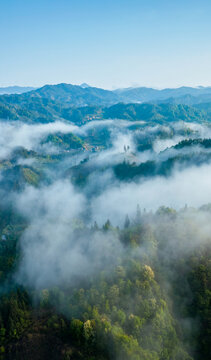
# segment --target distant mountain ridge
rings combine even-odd
[[[120,89],[112,91],[90,86],[86,84],[76,85],[62,83],[57,85],[46,85],[43,87],[31,92],[29,96],[38,96],[45,97],[51,100],[67,103],[73,106],[102,105],[107,106],[115,104],[119,102],[130,103],[136,103],[151,102],[156,103],[160,102],[177,103],[191,105],[211,101],[211,87],[199,87],[195,88],[191,87],[169,88],[163,89],[162,90],[144,87]]]
[[[166,89],[160,90],[142,87],[136,88],[120,89],[113,91],[92,87],[86,84],[76,85],[62,83],[57,85],[46,85],[40,88],[19,94],[0,95],[0,118],[27,121],[50,122],[63,119],[74,122],[79,124],[92,119],[119,118],[131,120],[158,121],[165,119],[169,121],[180,119],[187,121],[191,121],[211,120],[211,87],[201,87],[195,88],[187,87],[183,87],[175,89]]]
[[[0,87],[0,95],[11,94],[20,94],[35,90],[37,88],[33,87],[29,87],[15,86],[10,86],[6,87]]]
[[[186,97],[189,97],[188,102],[191,96],[195,101],[192,100],[192,104],[195,103],[204,102],[207,100],[201,101],[201,97],[210,98],[211,100],[211,87],[199,87],[195,88],[191,87],[183,87],[177,88],[156,89],[144,87],[131,88],[125,89],[118,89],[113,91],[121,97],[122,101],[127,102],[164,102],[162,101],[171,102],[171,101],[175,102],[175,99],[179,99],[179,103],[183,103],[188,105],[186,102]]]
[[[55,85],[46,85],[40,88],[24,87],[19,87],[17,86],[5,88],[0,88],[0,94],[20,94],[23,98],[19,102],[25,101],[32,98],[37,97],[45,98],[49,100],[58,102],[72,106],[87,106],[91,105],[104,106],[109,106],[120,102],[127,103],[147,103],[145,102],[159,103],[163,102],[180,104],[193,105],[207,102],[211,102],[211,87],[198,87],[194,88],[192,87],[168,88],[160,90],[158,89],[144,87],[128,88],[113,90],[107,90],[87,85],[89,84],[84,83],[80,85],[75,85],[62,83]]]
[[[120,101],[118,95],[111,91],[98,88],[94,87],[90,87],[86,84],[87,85],[82,84],[82,86],[62,83],[57,85],[46,85],[43,87],[24,95],[30,97],[35,96],[44,98],[48,98],[50,100],[64,103],[74,106],[101,105],[111,105]]]

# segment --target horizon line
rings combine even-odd
[[[55,86],[64,84],[66,85],[81,86],[86,84],[88,86],[86,87],[102,89],[110,91],[112,91],[124,89],[128,89],[143,88],[157,90],[159,91],[167,89],[171,89],[190,88],[198,89],[203,88],[211,88],[211,85],[194,85],[196,86],[191,85],[187,85],[183,84],[184,85],[165,87],[154,86],[138,85],[140,84],[135,85],[119,87],[115,86],[107,88],[108,87],[102,87],[94,85],[88,85],[90,84],[84,82],[79,84],[78,83],[60,82],[58,83],[45,83],[42,85],[37,86],[33,85],[19,85],[15,84],[11,85],[0,85],[0,89],[6,89],[15,87],[22,88],[31,88],[35,90],[42,88],[45,86]]]

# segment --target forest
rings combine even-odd
[[[106,92],[93,88],[86,90],[62,85],[57,88],[49,86],[18,95],[0,95],[0,265],[0,360],[44,359],[67,360],[85,359],[91,360],[210,360],[211,324],[211,195],[210,181],[211,171],[211,130],[209,108],[203,102],[192,105],[177,104],[176,96],[173,102],[153,103],[119,103],[120,95],[116,92]],[[142,91],[130,91],[129,99]],[[168,100],[169,92],[158,94]],[[178,96],[184,96],[185,89],[179,89]],[[199,95],[206,96],[205,88]],[[92,103],[85,106],[83,101]]]
[[[123,228],[113,226],[109,218],[101,228],[95,223],[89,228],[81,221],[74,226],[70,236],[74,238],[76,249],[65,249],[78,257],[77,264],[69,264],[70,269],[65,271],[56,264],[57,269],[51,268],[45,269],[45,256],[47,261],[49,255],[43,254],[41,261],[41,270],[36,273],[36,280],[33,273],[28,274],[30,263],[25,265],[25,274],[18,275],[14,282],[14,270],[20,266],[22,256],[19,240],[28,224],[26,219],[18,217],[11,209],[1,209],[1,228],[5,228],[0,246],[1,302],[0,310],[1,328],[1,359],[23,359],[30,355],[30,359],[38,359],[47,356],[56,359],[176,359],[210,359],[210,286],[211,278],[210,255],[210,229],[203,230],[203,225],[211,219],[210,207],[203,207],[199,210],[186,207],[179,211],[161,206],[155,213],[140,210],[138,205],[134,218],[125,217]],[[25,277],[26,286],[18,284],[21,277]]]

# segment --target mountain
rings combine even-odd
[[[206,102],[207,98],[211,99],[211,87],[199,87],[195,88],[191,87],[169,88],[163,89],[162,90],[144,87],[140,87],[136,88],[118,89],[114,91],[120,97],[123,102],[161,102],[165,101],[170,103],[174,102],[188,104],[192,105],[196,103],[202,102]],[[188,98],[192,100],[187,103]]]
[[[90,86],[85,83],[80,86],[62,83],[57,85],[47,85],[26,95],[29,97],[39,96],[47,98],[50,100],[61,102],[74,106],[97,105],[108,106],[119,102],[130,103],[156,102],[181,103],[193,105],[194,103],[206,102],[211,99],[211,87],[200,87],[194,88],[190,87],[170,88],[161,90],[143,87],[120,89],[113,91],[106,90]]]
[[[69,84],[62,83],[57,85],[47,85],[41,88],[26,94],[27,97],[39,97],[46,98],[50,100],[64,103],[73,106],[99,105],[107,106],[118,102],[119,100],[118,95],[111,91],[98,88],[94,87],[73,85]]]
[[[20,95],[0,96],[0,118],[3,119],[20,120],[28,122],[51,122],[57,120],[67,120],[80,125],[91,120],[116,119],[122,119],[130,121],[144,121],[148,122],[153,121],[161,123],[164,121],[175,121],[179,120],[186,121],[193,121],[198,122],[211,120],[211,114],[209,108],[206,103],[204,111],[202,105],[199,109],[185,105],[177,104],[154,104],[150,103],[136,104],[134,103],[130,104],[118,103],[114,105],[106,107],[100,106],[92,106],[72,107],[68,104],[55,101],[54,96],[49,94],[49,98],[40,96],[38,96],[36,92]],[[43,93],[43,88],[40,93]],[[60,100],[62,96],[60,93]]]
[[[196,96],[192,96],[194,95],[187,94],[183,96],[175,97],[171,97],[163,100],[162,99],[162,103],[181,104],[184,104],[192,106],[197,106],[198,108],[198,105],[211,102],[211,94],[207,93],[208,94],[203,94]],[[160,103],[161,102],[160,100],[155,101],[158,103]]]
[[[82,86],[67,84],[59,84],[57,85],[45,85],[44,87],[17,95],[6,95],[0,96],[0,104],[4,103],[6,106],[10,105],[10,108],[5,110],[14,110],[13,107],[17,105],[25,109],[26,107],[30,111],[34,106],[33,104],[43,103],[47,104],[51,102],[59,104],[59,107],[76,106],[84,106],[91,105],[104,106],[108,106],[113,104],[118,103],[119,99],[117,95],[111,91],[93,87],[90,87],[86,84],[82,84]],[[9,118],[11,114],[8,113]]]
[[[162,90],[144,87],[128,88],[119,89],[112,91],[90,86],[86,83],[82,83],[81,85],[75,85],[62,83],[55,85],[46,85],[37,89],[30,87],[22,87],[16,86],[4,88],[0,88],[0,95],[22,94],[25,99],[40,97],[70,105],[71,106],[80,106],[95,105],[108,106],[120,102],[129,103],[133,103],[154,102],[152,103],[162,102],[182,104],[192,105],[200,103],[211,102],[211,87],[195,87],[197,88],[190,87],[170,88],[162,89]]]
[[[203,88],[182,87],[177,89],[168,89],[158,90],[150,88],[136,88],[120,89],[112,91],[91,87],[86,84],[79,85],[63,84],[54,85],[46,85],[41,88],[30,91],[20,94],[0,95],[0,118],[16,120],[19,119],[26,121],[51,122],[60,119],[68,120],[79,124],[87,121],[114,118],[132,120],[160,121],[165,120],[170,121],[178,119],[188,121],[209,120],[211,115],[211,87]]]
[[[211,216],[210,172],[211,156],[211,125],[202,122],[211,119],[211,104],[199,104],[198,108],[181,104],[157,103],[119,103],[108,106],[88,106],[74,107],[53,97],[50,88],[47,96],[34,92],[18,95],[8,95],[0,97],[0,110],[28,123],[5,122],[1,124],[0,159],[0,321],[0,360],[24,359],[79,360],[210,360],[210,334],[211,262],[210,232]],[[65,124],[42,125],[36,122],[47,122],[65,118]],[[175,204],[182,209],[177,211],[169,207]],[[81,126],[67,126],[67,120]],[[197,209],[192,200],[196,199],[201,209]],[[66,96],[65,91],[58,96]]]
[[[116,118],[128,120],[135,120],[148,121],[146,122],[153,121],[161,122],[164,121],[175,121],[179,120],[186,121],[201,121],[206,119],[206,115],[201,111],[189,106],[180,104],[176,105],[170,104],[151,104],[147,103],[139,104],[122,104],[120,103],[104,109],[104,118]]]
[[[9,94],[20,94],[31,91],[37,89],[34,87],[28,87],[14,86],[11,86],[7,87],[0,87],[0,95]]]
[[[60,116],[62,109],[61,104],[55,102],[48,99],[37,96],[28,96],[29,92],[25,94],[17,95],[8,95],[0,96],[0,119],[19,120],[30,122],[36,121],[41,122],[51,122],[57,120]]]

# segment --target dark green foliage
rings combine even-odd
[[[81,149],[86,148],[86,145],[84,141],[77,136],[71,133],[65,134],[57,133],[59,134],[49,135],[47,138],[43,143],[51,143],[54,145],[62,147],[65,149]]]
[[[161,104],[157,105],[153,104],[122,104],[120,103],[104,110],[104,118],[118,118],[128,120],[138,120],[150,122],[151,121],[155,121],[159,122],[168,121],[168,122],[181,120],[186,121],[196,121],[205,120],[204,114],[200,113],[200,111],[196,109],[183,105]]]
[[[24,188],[25,185],[28,184],[32,185],[36,187],[40,183],[42,179],[42,175],[40,171],[31,167],[27,166],[20,165],[16,165],[14,166],[4,170],[3,172],[3,176],[0,182],[1,188],[2,188],[7,191],[15,190],[18,191]]]
[[[166,177],[171,175],[176,165],[182,169],[183,168],[188,166],[195,165],[199,166],[200,165],[208,162],[211,158],[211,154],[209,153],[205,154],[201,153],[194,153],[184,154],[180,154],[170,157],[164,161],[148,161],[144,162],[139,165],[135,163],[130,163],[125,161],[121,163],[114,166],[114,172],[117,178],[123,181],[130,181],[135,178],[139,179],[142,177],[147,178],[155,176],[162,176]],[[187,146],[184,144],[180,146]]]
[[[32,283],[30,288],[22,289],[16,284],[17,274],[23,255],[20,244],[20,239],[28,225],[9,203],[14,191],[19,193],[27,186],[37,187],[51,183],[56,180],[67,178],[85,190],[88,204],[92,197],[104,191],[100,176],[108,171],[112,177],[107,186],[114,180],[115,186],[122,183],[117,180],[129,181],[158,176],[168,177],[176,167],[180,168],[207,163],[211,160],[211,156],[208,150],[211,146],[211,139],[196,139],[197,134],[191,126],[177,127],[171,122],[178,120],[200,122],[209,121],[211,112],[209,103],[194,107],[173,103],[151,104],[118,103],[124,96],[131,97],[130,90],[125,94],[62,84],[58,86],[47,86],[27,94],[0,97],[0,118],[33,122],[50,122],[64,118],[80,126],[93,120],[99,120],[96,126],[86,126],[86,131],[79,136],[59,132],[48,135],[35,147],[36,151],[20,147],[13,150],[8,157],[0,160],[2,201],[0,211],[0,359],[36,359],[38,354],[44,359],[127,360],[210,360],[211,306],[210,234],[203,237],[203,231],[193,219],[198,213],[196,208],[190,217],[187,206],[178,212],[171,208],[160,207],[156,213],[147,213],[134,203],[134,216],[128,214],[120,227],[113,226],[115,219],[109,218],[101,227],[92,219],[89,204],[82,215],[83,219],[65,220],[65,228],[75,229],[74,238],[76,246],[82,240],[84,255],[92,259],[93,271],[76,274],[74,281],[68,279],[57,287],[38,289]],[[95,163],[96,154],[103,149],[110,149],[115,131],[114,121],[121,124],[120,119],[128,120],[122,133],[136,134],[133,148],[123,142],[120,150],[110,162],[102,157],[101,163]],[[153,147],[157,140],[174,140],[176,136],[189,138],[158,154]],[[101,254],[93,256],[92,240],[97,235],[106,242]],[[133,89],[132,93],[138,101],[146,100],[149,93],[146,89]],[[42,146],[47,144],[57,148],[55,154],[42,153]],[[151,160],[139,161],[139,152],[150,150]],[[199,215],[208,215],[211,208],[210,204],[201,207]],[[185,89],[178,89],[177,96],[184,96]],[[107,126],[101,120],[116,119]],[[150,96],[156,97],[157,90],[150,89]],[[192,102],[193,92],[184,100]],[[115,246],[110,249],[109,241],[112,237]],[[91,227],[87,226],[89,219],[95,224]],[[172,91],[163,93],[164,100]],[[112,251],[117,244],[119,252]],[[40,222],[40,227],[48,224]]]
[[[206,148],[210,148],[211,146],[211,139],[188,139],[180,142],[176,145],[173,147],[176,149],[182,149],[186,147],[195,146],[200,146]]]
[[[210,330],[210,301],[211,291],[210,246],[206,242],[197,247],[190,248],[187,253],[181,229],[186,228],[186,240],[197,238],[197,234],[187,214],[187,221],[182,211],[178,213],[170,208],[161,207],[154,215],[141,212],[138,205],[135,217],[129,221],[123,230],[114,229],[109,220],[105,224],[101,230],[96,224],[90,231],[92,235],[96,231],[110,236],[114,233],[119,237],[124,247],[125,251],[117,260],[116,264],[111,263],[109,267],[103,267],[93,275],[86,278],[74,285],[70,284],[60,288],[44,289],[35,296],[40,300],[36,306],[37,316],[32,308],[30,297],[24,289],[16,290],[7,295],[1,296],[0,311],[0,318],[1,326],[0,331],[2,360],[4,355],[11,347],[14,341],[19,342],[25,341],[25,336],[29,333],[32,339],[37,331],[47,338],[54,336],[63,348],[62,353],[67,357],[57,357],[63,359],[109,359],[140,360],[144,359],[161,360],[189,360],[193,358],[197,360],[209,360]],[[172,233],[177,245],[172,252]],[[2,228],[10,221],[10,217],[5,218],[6,222],[2,222]],[[5,251],[4,258],[9,260],[10,254]],[[193,325],[187,329],[186,319]],[[9,273],[10,269],[5,267],[4,272]],[[13,247],[13,255],[18,251]],[[35,332],[34,322],[38,328]],[[166,288],[166,283],[172,285]],[[86,234],[88,229],[83,230]]]
[[[160,104],[144,103],[140,104],[128,103],[130,104],[119,103],[118,98],[113,101],[105,100],[99,97],[91,97],[89,101],[85,102],[79,98],[75,98],[68,95],[67,101],[63,102],[63,96],[56,95],[58,90],[54,89],[55,95],[48,95],[44,87],[35,91],[19,95],[8,95],[0,96],[0,118],[15,120],[19,119],[30,122],[39,122],[43,123],[50,122],[60,119],[64,119],[80,125],[91,120],[114,119],[122,119],[132,121],[146,121],[147,123],[154,122],[158,123],[171,122],[180,120],[188,122],[210,121],[210,113],[190,106],[178,104]],[[83,89],[78,86],[80,92],[86,92],[91,90]],[[114,104],[116,104],[109,107],[102,106]],[[107,92],[103,90],[102,97]],[[53,88],[49,88],[50,94]],[[94,91],[98,91],[101,89],[95,89]]]
[[[30,324],[30,318],[29,307],[30,303],[28,295],[25,291],[21,290],[17,290],[19,291],[12,293],[8,296],[4,296],[1,300],[0,308],[1,320],[1,326],[2,344],[4,344],[7,339],[19,339]]]

